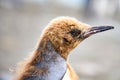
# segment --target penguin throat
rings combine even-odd
[[[39,44],[39,49],[38,51],[37,49],[38,53],[35,59],[34,60],[34,66],[37,67],[38,70],[43,72],[41,75],[41,73],[39,74],[37,73],[38,76],[35,76],[39,78],[39,80],[62,80],[63,77],[66,71],[66,65],[67,67],[66,61],[54,48],[51,42],[49,41],[48,40],[44,47],[43,50],[41,46],[41,49]]]

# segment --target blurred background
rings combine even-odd
[[[80,80],[120,80],[120,0],[0,0],[0,80],[10,80],[13,76],[14,70],[18,62],[22,61],[25,58],[33,51],[36,44],[39,39],[41,32],[52,19],[61,16],[67,16],[74,17],[81,21],[91,25],[93,26],[102,25],[111,25],[115,26],[115,30],[108,31],[94,35],[85,40],[76,48],[71,53],[69,57],[70,58],[69,60],[71,64],[78,74],[80,78]]]

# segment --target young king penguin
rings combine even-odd
[[[92,35],[93,34],[108,30],[115,28],[112,26],[105,26],[91,27],[91,26],[84,23],[80,22],[77,20],[73,18],[67,17],[60,17],[51,21],[50,23],[47,27],[43,32],[37,47],[34,51],[31,57],[25,61],[24,62],[22,65],[24,67],[20,67],[19,71],[16,72],[18,73],[17,76],[16,75],[15,80],[78,80],[78,77],[72,68],[68,63],[67,61],[68,59],[68,55],[69,55],[71,50],[72,50],[78,45],[85,39]]]

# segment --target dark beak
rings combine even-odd
[[[88,37],[94,34],[105,31],[112,29],[114,29],[114,27],[112,26],[100,26],[98,27],[94,27],[90,28],[82,33],[81,35],[81,39],[82,37],[83,39]]]

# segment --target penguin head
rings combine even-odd
[[[110,29],[113,29],[113,26],[107,26],[91,27],[91,26],[86,24],[79,21],[74,18],[68,17],[60,17],[58,18],[57,18],[51,21],[49,25],[48,23],[48,27],[44,30],[44,32],[43,36],[46,36],[52,43],[55,48],[60,54],[61,55],[65,58],[67,57],[70,51],[80,44],[83,40],[96,33],[102,32]]]

